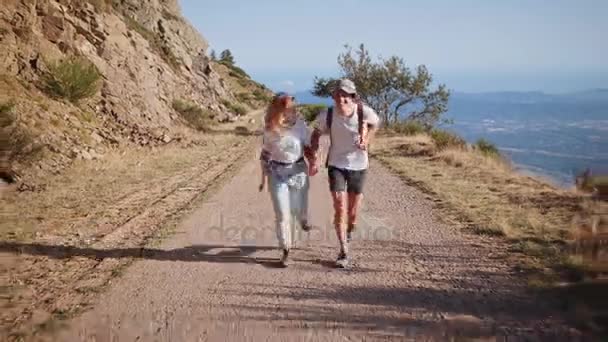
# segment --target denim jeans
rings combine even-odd
[[[292,166],[287,169],[280,167],[271,171],[269,177],[269,190],[271,197],[275,214],[275,226],[277,238],[281,249],[290,249],[295,241],[295,225],[308,220],[308,202],[309,180],[306,171],[306,163],[302,162]]]

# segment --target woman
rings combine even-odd
[[[263,189],[266,176],[275,214],[276,230],[279,245],[282,250],[281,265],[287,268],[290,250],[293,246],[295,231],[294,223],[298,222],[303,231],[309,231],[311,227],[308,222],[308,196],[309,184],[308,173],[309,169],[304,158],[304,151],[310,143],[310,131],[305,122],[296,112],[294,98],[285,93],[278,93],[273,99],[266,114],[261,157],[263,178],[259,190]],[[309,160],[313,173],[316,164],[313,160]]]

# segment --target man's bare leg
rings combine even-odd
[[[344,219],[346,208],[346,193],[342,191],[340,192],[331,192],[334,208],[334,225],[339,243],[340,243],[341,252],[347,253],[347,248],[346,231],[344,223]]]
[[[352,236],[351,236],[355,229],[356,228],[358,211],[364,194],[358,193],[360,194],[348,192],[348,210],[347,215],[348,219],[347,238],[347,242],[351,240]]]

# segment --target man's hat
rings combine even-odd
[[[337,89],[343,90],[345,92],[349,94],[356,94],[356,88],[354,82],[348,79],[340,79],[337,86]]]

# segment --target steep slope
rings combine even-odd
[[[224,72],[237,67],[211,62],[207,56],[208,43],[181,15],[177,0],[3,0],[0,6],[0,81],[0,174],[5,180],[35,183],[33,172],[58,172],[73,160],[101,158],[106,150],[126,144],[155,145],[168,143],[191,133],[185,126],[192,126],[193,115],[216,121],[229,121],[246,110],[263,105],[269,93],[265,87],[254,82],[244,73]],[[86,87],[86,73],[79,77],[78,72],[85,70],[90,61],[101,77],[93,84],[91,94],[80,99],[69,99],[59,94],[49,80],[67,79],[76,83],[75,87]],[[239,84],[238,89],[230,85]]]

